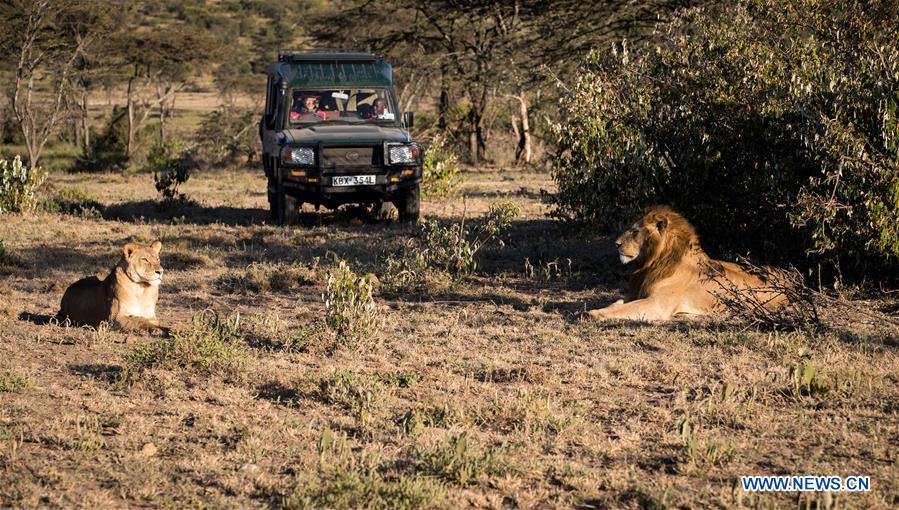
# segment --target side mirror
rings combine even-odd
[[[414,117],[413,112],[407,112],[404,112],[404,121],[405,127],[410,130],[413,126]]]

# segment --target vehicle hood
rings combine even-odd
[[[371,125],[314,125],[309,127],[289,129],[282,131],[286,143],[314,143],[321,142],[329,144],[334,143],[370,143],[393,142],[408,142],[412,140],[407,132],[400,128]]]

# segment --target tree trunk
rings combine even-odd
[[[521,132],[519,138],[519,144],[516,156],[516,164],[522,163],[530,165],[532,157],[532,149],[531,138],[529,130],[528,107],[527,98],[524,92],[521,92],[518,97],[520,109],[520,115],[522,126]]]
[[[480,115],[476,113],[474,105],[472,105],[472,108],[469,113],[469,157],[470,161],[473,165],[477,165],[479,162],[479,142],[480,130],[479,126],[480,120]]]
[[[126,157],[130,160],[132,153],[135,140],[134,110],[133,97],[133,83],[136,76],[131,76],[128,81],[126,102],[127,106],[128,130],[128,138],[126,152]]]
[[[89,150],[90,144],[89,117],[89,109],[88,92],[86,88],[82,94],[81,110],[82,134],[82,146],[84,150]]]
[[[447,128],[447,116],[449,108],[449,92],[447,82],[447,78],[448,72],[445,65],[441,65],[441,87],[438,106],[438,127],[441,131],[445,131]]]

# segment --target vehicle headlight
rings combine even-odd
[[[414,164],[418,162],[420,154],[420,146],[413,144],[388,144],[387,147],[388,159],[387,163],[391,165],[400,164]]]
[[[281,151],[281,159],[283,163],[294,165],[303,165],[310,166],[315,164],[315,158],[314,149],[309,147],[284,147]]]

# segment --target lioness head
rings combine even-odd
[[[146,283],[152,285],[159,285],[162,279],[163,269],[160,262],[159,255],[162,245],[160,241],[155,241],[149,247],[131,243],[126,244],[123,250],[123,258],[121,264],[122,268],[128,277],[133,281],[139,283]]]
[[[693,227],[683,217],[668,206],[654,206],[647,209],[641,218],[632,224],[616,241],[620,259],[623,264],[635,262],[638,267],[647,265],[662,255],[679,259],[694,243],[698,246],[698,238]]]

